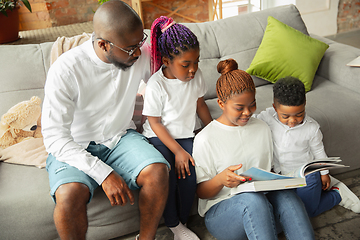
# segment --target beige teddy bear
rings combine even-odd
[[[4,149],[12,145],[31,138],[42,138],[41,129],[41,100],[38,96],[33,96],[30,100],[21,102],[9,109],[7,113],[2,116],[0,124],[0,148]]]

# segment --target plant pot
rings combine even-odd
[[[10,9],[6,12],[8,16],[6,17],[4,14],[0,13],[0,43],[5,43],[14,41],[18,39],[19,37],[19,8],[16,8],[11,11]]]

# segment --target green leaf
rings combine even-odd
[[[26,7],[31,13],[32,11],[31,6],[28,0],[21,0]]]
[[[0,12],[6,16],[7,18],[8,16],[6,12],[6,10],[4,11],[5,10],[1,10]]]

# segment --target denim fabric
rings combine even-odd
[[[278,239],[277,233],[283,230],[288,239],[305,239],[309,240],[314,239],[314,233],[311,224],[301,200],[297,196],[292,190],[285,190],[281,191],[274,191],[266,193],[256,192],[238,194],[211,207],[205,216],[205,224],[210,233],[219,240],[261,239],[266,240]]]
[[[323,191],[322,188],[321,176],[319,172],[315,172],[306,176],[306,180],[307,186],[300,188],[294,190],[297,194],[302,200],[308,213],[309,217],[314,217],[332,208],[337,205],[341,202],[341,197],[338,192],[333,190],[329,191]]]
[[[93,142],[90,143],[86,150],[110,166],[123,178],[131,190],[140,189],[136,181],[139,174],[143,168],[153,163],[164,163],[170,168],[169,163],[164,158],[148,141],[144,136],[130,128],[113,149],[109,149],[104,145]],[[52,198],[55,198],[55,192],[60,185],[72,182],[77,182],[85,184],[89,189],[92,198],[94,190],[99,186],[92,178],[80,170],[66,163],[58,161],[55,157],[49,154],[47,161],[47,170],[49,174],[49,178]]]

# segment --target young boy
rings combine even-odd
[[[266,122],[271,128],[274,146],[274,170],[276,173],[287,174],[300,166],[313,160],[327,158],[322,140],[322,134],[320,130],[320,125],[312,118],[306,115],[305,108],[306,101],[304,84],[299,79],[291,77],[286,77],[278,80],[273,87],[274,100],[273,108],[268,108],[260,113],[256,117]],[[360,200],[346,185],[334,178],[329,176],[329,170],[318,172],[306,176],[307,186],[295,190],[298,195],[303,201],[307,211],[310,217],[314,217],[325,211],[330,209],[338,204],[355,212],[360,214]]]

